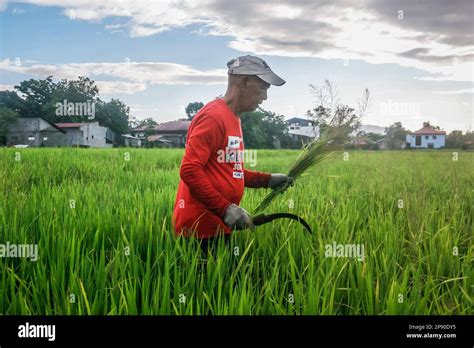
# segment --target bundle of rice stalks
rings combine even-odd
[[[317,164],[319,164],[337,151],[342,149],[344,144],[347,139],[347,135],[349,131],[349,127],[343,126],[335,127],[329,126],[319,139],[313,141],[303,146],[302,150],[293,164],[287,172],[287,175],[296,181],[305,171]],[[283,185],[272,190],[260,203],[255,210],[254,213],[258,213],[268,207],[273,200],[288,189],[289,185]]]

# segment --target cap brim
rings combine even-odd
[[[269,73],[262,74],[258,74],[257,76],[264,81],[272,85],[279,86],[283,85],[286,81],[279,77],[279,76],[272,72],[267,72]]]

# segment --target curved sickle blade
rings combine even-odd
[[[265,214],[258,215],[252,218],[252,220],[255,226],[257,226],[265,224],[277,219],[282,218],[288,218],[296,221],[302,224],[309,233],[312,234],[312,232],[311,228],[307,222],[305,220],[298,216],[293,214],[287,213],[274,213],[276,214],[263,215]]]

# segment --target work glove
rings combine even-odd
[[[252,221],[250,214],[246,210],[235,204],[230,204],[227,208],[223,219],[225,224],[233,229],[241,230],[246,228],[255,229],[255,227]]]
[[[293,177],[288,177],[287,175],[278,173],[273,173],[275,174],[271,174],[271,177],[269,181],[268,187],[274,189],[281,187],[289,186],[293,186],[294,185],[294,181]]]

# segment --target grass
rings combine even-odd
[[[171,214],[179,178],[178,170],[183,150],[109,149],[4,149],[0,150],[0,243],[38,243],[39,258],[36,262],[23,258],[0,258],[0,313],[7,314],[297,314],[472,314],[473,262],[474,153],[460,152],[458,161],[453,161],[450,151],[349,152],[349,160],[344,162],[342,154],[309,171],[267,208],[266,212],[293,212],[307,220],[313,228],[314,235],[308,235],[298,223],[282,219],[250,231],[237,232],[233,236],[230,250],[221,247],[216,258],[202,259],[196,242],[174,238],[171,227]],[[290,167],[299,151],[262,151],[258,155],[257,171],[278,172]],[[364,244],[365,260],[325,257],[325,244]],[[252,212],[268,191],[247,189],[241,206]],[[130,161],[124,161],[124,152],[130,152]],[[15,161],[15,151],[20,153],[22,161]],[[459,255],[452,255],[455,246]]]

